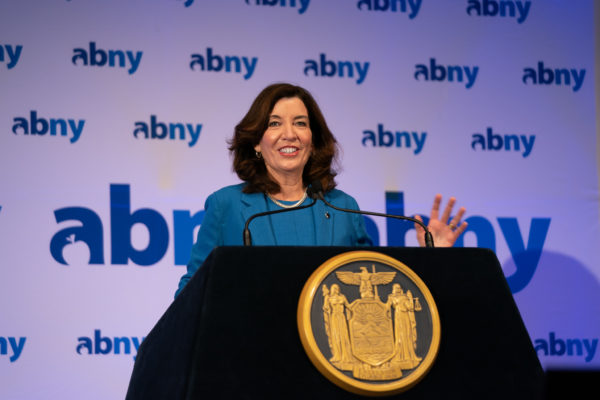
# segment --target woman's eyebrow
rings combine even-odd
[[[308,119],[308,116],[306,115],[299,115],[297,116],[296,116],[292,119]],[[272,114],[271,113],[270,118],[275,118],[279,119],[283,118],[276,114]]]

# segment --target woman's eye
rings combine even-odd
[[[270,121],[268,124],[269,127],[276,127],[280,125],[279,121]]]
[[[297,120],[296,125],[303,127],[306,127],[307,125],[308,124],[304,121],[298,121]]]

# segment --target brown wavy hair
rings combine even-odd
[[[337,141],[330,130],[317,103],[309,92],[301,87],[285,83],[278,83],[267,86],[256,98],[247,113],[235,128],[233,138],[228,142],[230,151],[233,156],[233,169],[242,181],[248,182],[243,191],[247,193],[255,193],[259,192],[276,193],[280,191],[280,186],[268,173],[263,159],[257,157],[254,147],[258,144],[267,128],[270,115],[276,103],[283,98],[299,98],[304,104],[307,109],[312,137],[313,150],[303,172],[303,182],[306,187],[316,180],[320,181],[326,192],[332,189],[336,186],[334,178],[338,173],[331,167],[333,163],[337,161],[338,151]]]

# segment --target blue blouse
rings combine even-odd
[[[270,215],[263,217],[269,219],[269,224],[274,234],[275,240],[275,245],[282,246],[316,246],[316,228],[313,222],[312,209],[308,208],[299,210],[292,211]],[[267,211],[282,209],[270,199],[267,199]],[[308,198],[302,203],[302,206],[311,204],[312,199]],[[280,201],[281,204],[290,205],[296,203],[292,201]]]

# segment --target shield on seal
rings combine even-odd
[[[394,355],[394,338],[393,327],[391,318],[386,311],[385,305],[379,299],[357,299],[350,306],[352,313],[349,323],[352,351],[355,357],[361,361],[372,366],[378,366],[390,360]]]

